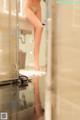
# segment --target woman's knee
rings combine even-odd
[[[38,27],[35,29],[41,30],[39,31],[43,31],[43,25],[41,24],[36,26]]]

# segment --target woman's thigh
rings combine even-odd
[[[35,28],[39,27],[37,26],[42,26],[40,19],[38,17],[31,9],[27,8],[26,11],[26,19],[28,19],[34,27]]]

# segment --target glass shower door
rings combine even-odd
[[[18,52],[17,43],[17,0],[0,0],[0,81],[7,80],[17,79],[18,78],[17,61],[17,50]]]

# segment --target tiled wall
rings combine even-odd
[[[80,120],[80,28],[79,24],[80,20],[80,16],[78,14],[76,20],[76,14],[78,13],[79,9],[80,6],[78,4],[78,11],[74,9],[76,7],[72,5],[65,5],[57,4],[55,8],[57,9],[54,9],[54,4],[53,7],[52,13],[53,19],[53,23],[52,21],[53,27],[53,34],[52,38],[53,44],[52,43],[53,55],[52,65],[53,67],[53,86],[56,86],[54,90],[53,88],[53,97],[55,94],[56,98],[56,108],[54,113],[54,110],[53,112],[53,120],[55,116],[55,119],[56,120]],[[54,115],[55,112],[56,113],[56,115]],[[55,15],[54,13],[55,10]],[[52,108],[54,109],[54,107]],[[54,103],[53,104],[54,106]]]
[[[57,9],[56,8],[56,4],[55,0],[54,1],[53,3],[53,0],[52,1],[52,120],[56,120],[55,116],[56,118],[56,108],[55,110],[56,106],[56,85],[57,77],[56,79],[57,73],[57,66],[56,68],[57,62],[57,49],[56,44],[57,46],[56,39],[56,15]]]

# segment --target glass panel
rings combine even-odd
[[[43,116],[44,102],[44,96],[45,98],[44,94],[45,88],[46,70],[46,65],[47,67],[46,58],[47,60],[46,55],[47,47],[46,49],[47,44],[46,37],[46,26],[44,25],[43,28],[42,36],[38,36],[40,34],[36,35],[39,39],[39,37],[41,37],[40,49],[39,56],[39,67],[41,68],[36,70],[35,65],[35,52],[34,54],[35,44],[35,35],[34,35],[37,30],[34,33],[34,27],[27,18],[25,20],[25,15],[22,13],[26,13],[22,10],[24,10],[24,0],[20,0],[19,6],[20,5],[19,15],[23,15],[21,16],[19,16],[19,33],[20,31],[19,36],[19,73],[23,75],[27,76],[32,79],[32,83],[31,90],[33,86],[34,89],[33,90],[34,97],[33,95],[32,98],[29,98],[28,97],[29,101],[32,99],[32,104],[33,104],[32,108],[33,112],[35,107],[35,112],[32,113],[31,110],[25,117],[25,118],[29,115],[34,117],[35,116],[39,113],[41,115],[37,117],[43,117],[42,114]],[[46,5],[44,1],[42,0],[40,4],[41,6],[41,11],[42,23],[40,23],[47,24],[45,23],[46,19]],[[26,90],[24,92],[26,99],[27,97]],[[36,14],[32,11],[35,16]],[[35,50],[38,50],[38,46],[37,49]],[[30,86],[29,87],[30,89]]]
[[[20,88],[19,91],[19,97],[18,106],[19,110],[18,108],[18,113],[17,120],[34,120],[34,103],[33,105],[34,101],[34,94],[33,89],[34,91],[33,86],[33,84],[31,83],[25,88]]]
[[[16,28],[17,22],[16,18],[17,20],[16,15],[16,0],[13,3],[12,2],[11,0],[0,0],[0,80],[4,80],[17,79],[17,55],[16,57],[17,52],[16,39],[17,41],[16,34]],[[15,15],[12,14],[12,11],[15,12]],[[11,6],[11,2],[13,5],[14,6]]]
[[[17,65],[18,63],[17,55],[18,57],[17,53],[18,49],[18,45],[16,44],[18,44],[17,33],[17,21],[18,23],[17,19],[18,21],[17,10],[17,4],[16,6],[17,2],[16,0],[10,0],[10,5],[11,7],[10,11],[11,9],[10,14],[10,55],[11,69],[11,74],[13,74],[13,78],[15,78],[16,75],[17,77],[17,71],[16,71],[18,67]]]
[[[18,104],[19,99],[18,98],[18,87],[16,86],[9,85],[7,86],[0,87],[0,120],[2,116],[3,119],[3,117],[1,114],[3,113],[8,115],[6,116],[4,116],[5,119],[8,120],[19,120],[17,118]]]

